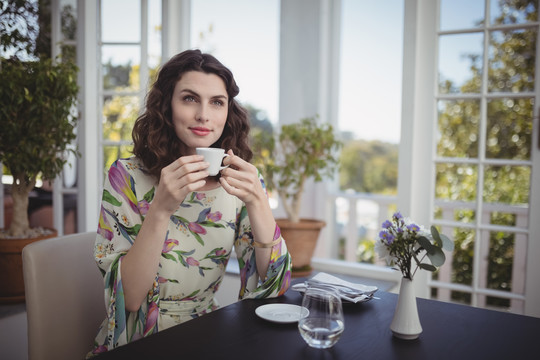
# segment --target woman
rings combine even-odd
[[[164,65],[147,97],[145,113],[138,118],[133,128],[134,156],[128,159],[119,159],[111,166],[104,187],[95,252],[96,261],[104,276],[107,316],[96,338],[93,354],[102,352],[202,315],[217,308],[213,298],[223,278],[233,245],[240,264],[240,299],[281,296],[289,287],[291,262],[285,243],[272,215],[262,177],[250,162],[252,153],[248,145],[249,123],[246,112],[234,98],[239,91],[231,72],[212,56],[196,50],[188,50],[173,57]],[[209,164],[194,150],[198,147],[214,147],[226,149],[229,156],[224,159],[224,165],[229,165],[218,177],[210,177],[206,169]]]

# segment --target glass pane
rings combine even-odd
[[[366,193],[397,194],[398,159],[401,122],[401,91],[403,20],[403,2],[391,0],[380,1],[358,0],[343,0],[342,5],[342,16],[338,124],[344,143],[344,147],[341,152],[340,189]],[[376,53],[378,56],[365,56],[370,52]],[[378,36],[370,36],[376,28]]]
[[[470,305],[471,305],[472,301],[472,296],[470,293],[455,291],[451,291],[451,297],[452,301],[463,304]]]
[[[509,1],[491,0],[490,7],[491,19],[491,23],[495,25],[504,24],[517,24],[537,21],[538,7],[538,0],[520,1]]]
[[[484,0],[440,0],[440,30],[448,30],[468,28],[477,27],[483,25],[484,13]]]
[[[525,160],[529,160],[531,156],[532,140],[534,102],[532,98],[521,98],[517,99],[509,98],[488,101],[487,114],[486,158]]]
[[[113,162],[120,158],[127,158],[132,156],[132,145],[118,145],[116,146],[104,146],[104,161],[103,168],[104,174],[106,174]]]
[[[203,51],[211,53],[231,70],[240,88],[238,99],[245,106],[249,105],[256,109],[255,113],[264,113],[266,120],[277,124],[278,116],[279,40],[280,11],[279,0],[256,1],[246,0],[227,1],[215,0],[199,0],[191,2],[191,40],[192,48],[199,48]]]
[[[444,163],[436,165],[436,182],[435,195],[437,199],[451,200],[456,201],[473,201],[476,197],[477,167],[473,165],[461,164]]]
[[[76,50],[77,50],[76,46],[70,45],[62,45],[64,44],[60,45],[61,49],[62,59],[63,62],[71,62],[76,63]]]
[[[126,0],[107,0],[101,2],[101,12],[102,16],[101,21],[101,26],[102,30],[101,39],[104,42],[140,42],[141,29],[140,25],[141,15],[140,1]]]
[[[139,80],[138,78],[140,62],[140,46],[114,45],[116,46],[102,46],[103,88],[107,90],[113,89],[118,91],[125,90],[137,91],[139,88]]]
[[[77,18],[77,1],[73,0],[60,0],[61,14],[61,31],[63,36],[65,40],[76,40]]]
[[[515,234],[501,231],[497,232],[490,231],[489,234],[489,239],[490,243],[488,261],[488,269],[486,277],[487,288],[506,291],[512,291],[512,272],[514,257],[514,240]]]
[[[443,202],[439,201],[435,207],[434,218],[449,221],[456,221],[464,223],[474,223],[476,219],[475,214],[474,208],[475,204],[471,202],[469,207],[464,207],[464,204],[460,203],[456,204],[455,202]]]
[[[475,33],[471,34],[456,34],[439,36],[439,92],[443,94],[452,93],[477,93],[481,91],[482,62],[483,33]]]
[[[452,260],[452,283],[467,285],[471,285],[473,280],[473,263],[474,243],[476,240],[476,233],[474,229],[456,228],[454,231],[454,250]],[[457,301],[461,299],[453,299]]]
[[[476,158],[478,155],[478,137],[480,113],[480,102],[477,100],[455,100],[451,101],[439,101],[438,106],[439,111],[438,130],[437,155],[445,157],[455,157]]]
[[[162,51],[161,47],[162,41],[162,17],[161,0],[150,0],[148,6],[148,63],[149,67],[154,69],[158,67],[161,62],[161,55]]]
[[[490,224],[508,226],[516,226],[516,214],[504,212],[502,211],[492,211],[494,212],[489,212],[489,219],[488,219]]]
[[[72,234],[77,232],[77,194],[65,194],[63,195],[64,231],[64,235]]]
[[[103,117],[104,115],[103,132],[103,139],[114,141],[131,141],[132,139],[131,134],[132,128],[137,117],[138,116],[140,107],[139,98],[134,96],[111,96],[104,98]]]
[[[517,205],[528,204],[529,196],[531,168],[527,166],[487,166],[485,170],[484,181],[484,188],[483,201],[489,203],[497,203]]]
[[[489,92],[517,92],[534,91],[535,69],[536,55],[535,57],[537,33],[535,29],[520,29],[522,30],[504,31],[494,31],[490,33],[489,57],[488,88]]]
[[[340,188],[343,190],[353,190],[357,192],[383,194],[397,194],[397,183],[398,155],[399,149],[398,144],[389,143],[378,141],[355,140],[347,142],[341,152],[340,163]]]

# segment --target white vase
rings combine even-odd
[[[406,278],[402,278],[400,288],[397,305],[395,311],[393,319],[391,323],[390,328],[394,336],[401,339],[412,340],[417,339],[422,331],[417,309],[416,297],[414,292],[413,281]]]

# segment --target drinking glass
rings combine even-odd
[[[310,347],[323,349],[332,347],[339,339],[344,329],[344,320],[341,300],[338,294],[333,290],[314,287],[308,287],[304,294],[302,302],[302,307],[308,310],[303,317],[299,320],[298,325],[299,331],[302,337]]]

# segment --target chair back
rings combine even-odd
[[[91,350],[99,326],[105,317],[103,282],[102,277],[94,259],[93,250],[96,237],[96,232],[87,232],[46,239],[27,245],[22,252],[28,326],[28,352],[30,360],[44,359],[84,359],[87,352]]]

